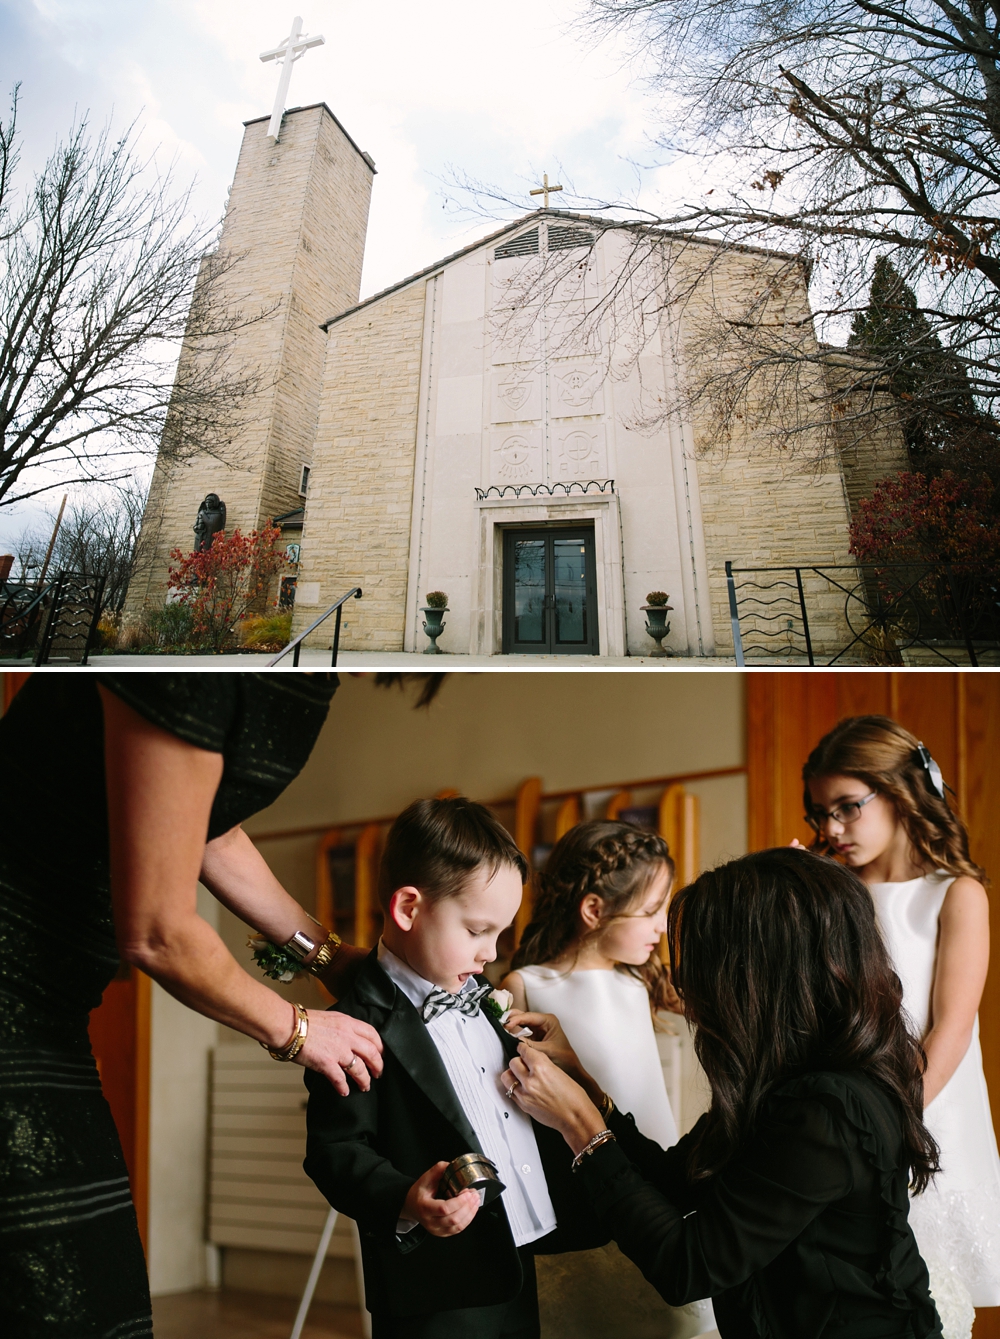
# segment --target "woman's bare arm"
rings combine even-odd
[[[117,938],[122,956],[191,1008],[274,1048],[285,1046],[292,1034],[295,1019],[290,1004],[239,967],[213,928],[197,912],[197,885],[207,858],[207,876],[226,889],[226,902],[242,916],[241,906],[268,922],[254,927],[280,938],[285,925],[292,925],[285,938],[310,922],[261,861],[247,856],[248,839],[226,835],[208,856],[206,843],[209,814],[222,773],[222,756],[190,745],[150,723],[107,690],[100,689],[104,712],[112,894]],[[363,1089],[381,1070],[380,1041],[370,1026],[336,1013],[311,1010],[309,1036],[298,1060],[324,1073],[341,1093],[349,1091],[342,1067],[358,1056],[350,1074]],[[242,875],[250,880],[241,898],[236,888]],[[227,869],[226,852],[233,853],[234,869]],[[271,914],[264,904],[275,898]]]
[[[239,826],[208,843],[205,849],[200,879],[219,900],[250,927],[259,931],[274,943],[284,944],[299,930],[313,939],[317,939],[318,929],[296,900],[284,890],[251,840]],[[369,955],[369,951],[343,943],[319,979],[334,997],[346,993],[359,967]],[[303,961],[309,964],[319,947]]]
[[[960,876],[948,888],[939,917],[939,934],[931,1003],[931,1026],[923,1041],[928,1063],[924,1079],[925,1106],[934,1099],[952,1076],[968,1050],[989,964],[989,909],[987,895],[982,885],[970,877]]]

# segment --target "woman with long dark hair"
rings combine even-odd
[[[565,1073],[535,1046],[525,1043],[503,1079],[525,1111],[564,1134],[594,1202],[619,1246],[672,1305],[711,1295],[723,1339],[924,1339],[941,1333],[924,1266],[908,1224],[908,1186],[923,1190],[937,1167],[937,1148],[922,1122],[923,1052],[900,1016],[901,990],[876,926],[871,897],[859,878],[827,859],[792,850],[771,850],[744,857],[703,875],[671,901],[668,928],[672,970],[712,1092],[711,1108],[688,1134],[666,1152],[639,1133],[630,1117],[615,1110],[569,1052]],[[554,1023],[527,1016],[544,1033]]]

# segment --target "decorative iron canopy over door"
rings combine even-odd
[[[503,654],[598,654],[599,646],[596,599],[596,570],[593,525],[508,530],[504,535]]]

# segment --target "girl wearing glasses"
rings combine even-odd
[[[806,817],[816,834],[811,850],[833,856],[858,874],[872,891],[879,927],[903,986],[903,1008],[921,1039],[926,1056],[924,1079],[925,1123],[940,1147],[941,1170],[924,1193],[913,1200],[909,1219],[928,1267],[947,1339],[970,1334],[974,1307],[1000,1306],[1000,1166],[982,1065],[977,1014],[989,960],[988,904],[982,869],[969,858],[967,830],[948,804],[940,771],[920,741],[889,717],[865,716],[844,720],[818,743],[804,766]]]

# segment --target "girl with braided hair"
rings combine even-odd
[[[659,836],[624,823],[596,820],[576,825],[554,846],[540,880],[534,915],[513,958],[513,969],[503,983],[518,1010],[557,1016],[579,1060],[620,1110],[631,1113],[640,1131],[665,1149],[677,1141],[678,1131],[666,1089],[654,1032],[653,1013],[680,1009],[659,952],[674,867],[666,842]],[[601,1249],[547,1259],[539,1275],[540,1306],[549,1331],[580,1339],[612,1333],[622,1339],[682,1339],[717,1332],[709,1300],[669,1307],[613,1244]]]
[[[914,1198],[909,1218],[929,1273],[947,1339],[964,1339],[971,1331],[974,1307],[1000,1306],[1000,1165],[982,1064],[977,1013],[989,962],[989,920],[984,871],[970,859],[966,828],[950,806],[940,770],[923,744],[897,722],[880,715],[843,719],[811,752],[803,770],[806,816],[816,834],[811,850],[834,858],[860,876],[870,889],[881,934],[903,986],[903,1007],[927,1055],[923,1080],[924,1122],[940,1148],[940,1170],[925,1193]]]

